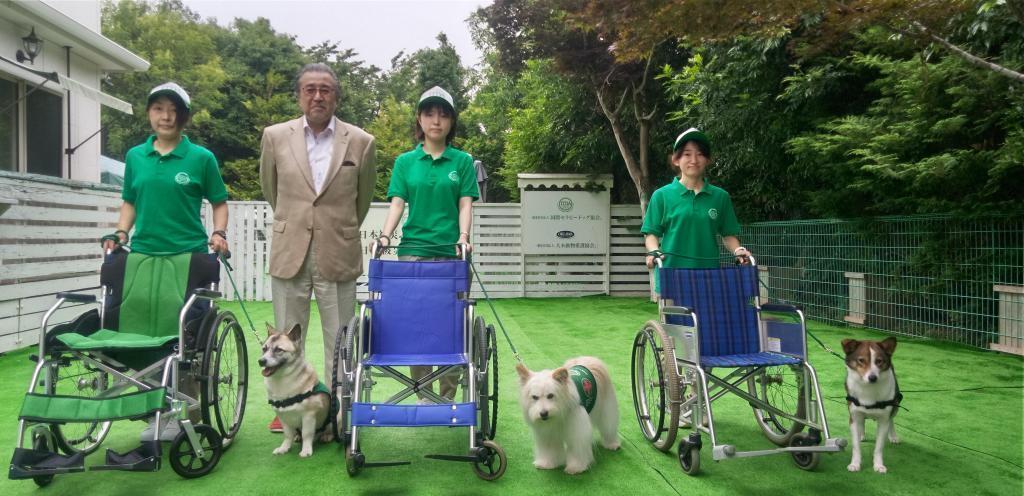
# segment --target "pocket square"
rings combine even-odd
[[[344,167],[348,167],[349,166],[353,167],[357,165],[354,162],[347,160],[340,164]]]

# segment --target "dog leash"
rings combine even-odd
[[[263,341],[257,332],[249,314],[246,309],[243,301],[239,293],[232,275],[233,268],[227,260],[231,256],[229,251],[226,256],[222,253],[218,252],[218,258],[224,265],[226,270],[225,270],[235,295],[236,300],[247,320],[253,335],[261,346],[263,345]]]
[[[484,295],[484,299],[494,315],[499,327],[502,332],[517,363],[524,364],[523,360],[518,352],[502,322],[499,314],[496,310],[491,299],[488,294],[484,284],[478,273],[474,263],[467,258],[473,275],[474,275]],[[406,248],[447,248],[457,245],[451,244],[445,244],[441,245],[406,245]],[[400,247],[402,245],[394,246],[381,246],[378,240],[378,248],[382,251],[386,251]]]

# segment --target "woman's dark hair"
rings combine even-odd
[[[669,156],[673,161],[677,159],[683,152],[686,144],[691,142],[695,144],[699,149],[701,153],[710,159],[711,157],[711,153],[709,147],[704,143],[700,141],[696,140],[687,140],[680,144],[678,148]]]
[[[183,102],[179,99],[166,95],[160,95],[166,97],[174,106],[176,114],[175,119],[175,123],[178,129],[179,130],[183,129],[190,119],[190,112]],[[147,115],[152,105],[161,97],[158,96],[148,101],[146,108]]]
[[[436,103],[432,103],[423,106],[417,110],[415,126],[415,138],[417,142],[422,142],[425,138],[425,134],[419,122],[419,116],[424,112],[432,109],[441,111],[450,116],[451,116],[451,127],[446,137],[446,144],[450,145],[456,136],[457,122],[457,114],[452,108],[447,105]]]

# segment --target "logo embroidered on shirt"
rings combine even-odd
[[[188,185],[191,181],[190,176],[185,172],[180,172],[175,175],[175,182],[180,185]]]
[[[708,210],[708,215],[712,220],[717,219],[718,215],[718,213],[717,209],[713,208],[712,208]]]
[[[458,178],[458,174],[456,171],[453,171],[449,172],[448,177],[452,182],[458,182],[459,176]]]

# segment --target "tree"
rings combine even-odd
[[[572,18],[577,22],[607,30],[616,47],[616,55],[621,60],[641,60],[650,45],[670,39],[684,40],[693,44],[730,39],[740,35],[771,38],[801,30],[809,42],[802,47],[815,52],[828,49],[850,35],[872,26],[883,26],[895,33],[914,38],[924,46],[935,43],[972,64],[990,70],[1019,82],[1024,82],[1024,74],[1007,66],[974,54],[956,45],[950,38],[963,22],[963,18],[988,11],[999,10],[1015,17],[1018,23],[1024,22],[1024,0],[988,0],[977,2],[961,0],[769,0],[757,3],[754,8],[745,0],[656,0],[649,2],[621,2],[614,0],[587,0]]]
[[[619,62],[612,56],[613,46],[604,33],[584,24],[571,22],[573,12],[586,5],[582,0],[498,0],[480,11],[480,16],[487,20],[504,69],[514,72],[526,67],[528,59],[551,58],[559,72],[577,84],[587,85],[610,127],[622,160],[636,189],[641,207],[644,211],[651,194],[650,167],[651,131],[653,123],[659,115],[658,106],[660,87],[650,82],[653,64],[675,48],[661,45],[649,47],[644,58],[638,61]]]
[[[201,143],[206,143],[217,125],[212,117],[225,103],[223,90],[227,77],[214,43],[215,27],[200,23],[198,16],[183,6],[180,1],[167,0],[157,4],[137,3],[127,0],[116,3],[106,3],[102,12],[102,20],[106,36],[151,62],[149,71],[141,73],[130,72],[111,75],[103,81],[103,89],[132,103],[137,111],[133,116],[105,111],[101,117],[105,131],[103,138],[103,153],[109,156],[123,158],[128,149],[144,140],[151,132],[144,110],[148,91],[156,85],[169,81],[179,82],[189,93],[192,101],[193,117],[187,133]]]

